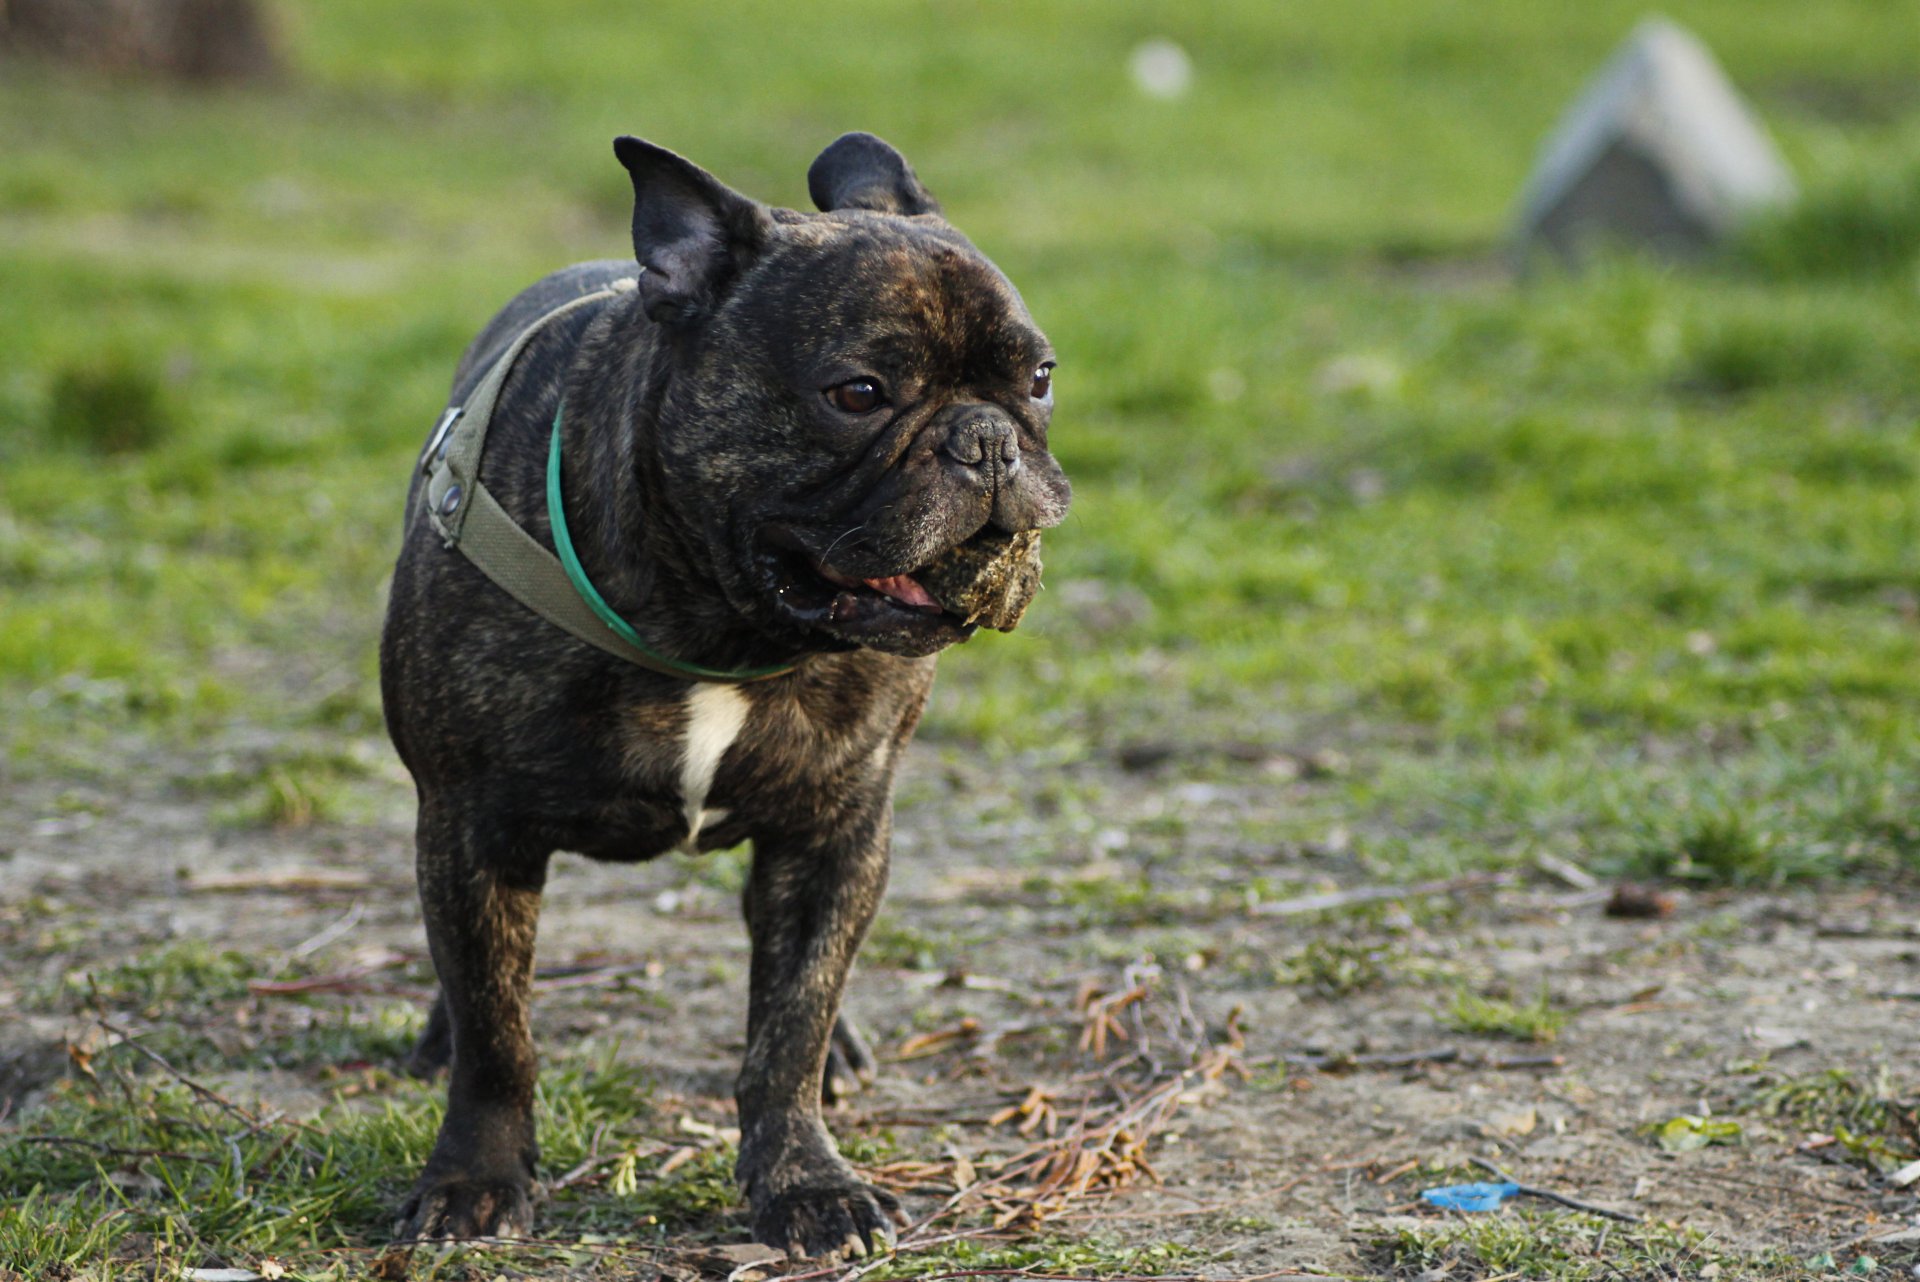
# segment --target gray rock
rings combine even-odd
[[[1715,246],[1754,212],[1793,200],[1797,191],[1786,166],[1760,124],[1740,98],[1708,50],[1688,32],[1663,18],[1643,21],[1562,118],[1544,145],[1522,198],[1515,239],[1523,261],[1543,249],[1571,261],[1595,245],[1609,242],[1643,248],[1664,256],[1689,258]]]

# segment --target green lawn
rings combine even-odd
[[[1508,280],[1498,250],[1514,193],[1552,116],[1635,16],[1629,5],[1348,5],[915,7],[729,8],[725,21],[606,2],[491,8],[366,2],[300,6],[287,14],[297,74],[285,89],[193,93],[10,67],[0,87],[0,266],[7,304],[0,312],[0,677],[15,768],[86,769],[99,735],[182,736],[238,716],[272,725],[373,717],[371,642],[407,464],[466,335],[515,287],[554,265],[622,250],[626,187],[607,140],[630,129],[684,150],[763,199],[798,202],[812,151],[845,127],[877,129],[910,153],[955,217],[1021,284],[1063,353],[1058,448],[1078,486],[1075,516],[1049,543],[1050,593],[1028,631],[952,655],[928,733],[1074,756],[1143,735],[1332,744],[1363,760],[1348,797],[1386,865],[1499,862],[1540,844],[1609,863],[1760,878],[1910,863],[1916,846],[1920,467],[1920,96],[1910,87],[1920,28],[1899,5],[1680,6],[1755,96],[1809,190],[1807,211],[1716,268],[1679,273],[1624,261],[1575,279]],[[1131,89],[1126,51],[1154,33],[1184,41],[1198,66],[1193,93],[1170,104]]]

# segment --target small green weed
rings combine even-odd
[[[1662,1150],[1672,1153],[1690,1152],[1715,1145],[1739,1145],[1746,1142],[1746,1130],[1738,1121],[1714,1118],[1693,1114],[1680,1114],[1663,1121],[1650,1122],[1639,1128],[1641,1133],[1650,1136]]]
[[[1136,877],[1096,876],[1038,876],[1029,878],[1022,888],[1031,894],[1044,895],[1048,903],[1065,908],[1076,926],[1088,929],[1168,925],[1208,915],[1212,907],[1195,899],[1192,895],[1156,886],[1144,872]]]
[[[1741,1101],[1742,1108],[1764,1116],[1786,1119],[1808,1129],[1829,1131],[1842,1126],[1857,1130],[1887,1130],[1897,1122],[1912,1127],[1914,1101],[1903,1101],[1884,1065],[1866,1082],[1848,1069],[1835,1068],[1807,1076],[1784,1079],[1756,1089]]]
[[[1097,1238],[1072,1239],[1049,1237],[1009,1246],[989,1245],[962,1241],[930,1251],[895,1256],[866,1275],[880,1282],[894,1282],[974,1271],[997,1273],[1091,1277],[1151,1276],[1194,1271],[1192,1266],[1210,1258],[1206,1253],[1171,1242],[1147,1247],[1125,1247]]]
[[[140,1042],[186,1070],[275,1068],[300,1071],[330,1070],[343,1065],[398,1063],[417,1036],[424,1013],[417,1002],[401,999],[334,1004],[327,998],[253,997],[248,986],[254,979],[295,977],[299,968],[269,973],[251,955],[217,948],[200,938],[170,941],[111,966],[69,972],[44,991],[27,993],[29,1006],[97,1014],[139,1029]],[[223,1030],[218,1046],[205,1035],[211,1029]]]
[[[57,445],[72,445],[97,453],[108,454],[148,450],[162,443],[174,431],[175,415],[158,375],[143,363],[126,356],[108,356],[63,368],[54,378],[49,396],[46,431],[49,440]]]
[[[1720,807],[1692,816],[1676,838],[1673,862],[1667,875],[1739,883],[1764,878],[1773,866],[1772,854],[1778,843],[1778,835],[1761,825],[1752,813],[1733,807]]]
[[[269,1067],[290,1070],[321,1070],[323,1075],[345,1066],[369,1065],[382,1068],[400,1063],[417,1040],[426,1015],[422,1007],[409,1001],[391,1001],[375,1006],[371,1011],[323,1008],[298,1011],[299,1021],[286,1029],[277,1020],[251,1050],[231,1056],[229,1061],[240,1067]]]
[[[79,1278],[81,1269],[96,1268],[112,1257],[114,1245],[126,1232],[118,1222],[125,1214],[119,1198],[108,1188],[70,1198],[51,1197],[36,1188],[0,1206],[0,1265],[25,1279]]]
[[[332,817],[335,807],[332,790],[321,777],[276,766],[268,769],[261,780],[255,796],[250,802],[227,813],[226,818],[234,822],[280,828],[298,828]]]
[[[185,939],[169,943],[106,969],[69,975],[64,984],[73,1007],[95,1007],[136,1014],[145,1019],[161,1019],[187,1007],[201,1008],[244,998],[249,980],[260,976],[254,961],[238,951],[216,949],[202,939]]]
[[[1505,998],[1481,996],[1465,988],[1457,990],[1449,1004],[1439,1015],[1444,1024],[1459,1031],[1479,1036],[1496,1036],[1537,1043],[1551,1042],[1556,1039],[1569,1019],[1569,1013],[1552,1005],[1549,993],[1544,984],[1533,1002],[1518,1004]]]
[[[1828,380],[1843,380],[1858,373],[1860,362],[1870,358],[1875,340],[1848,318],[1817,313],[1785,316],[1778,313],[1718,317],[1694,343],[1683,384],[1709,392],[1739,394],[1782,384],[1801,385]]]
[[[339,817],[346,785],[370,775],[368,763],[348,752],[320,749],[283,751],[243,765],[227,765],[200,776],[182,781],[190,790],[229,799],[216,813],[223,822],[238,826],[284,828],[298,828]]]
[[[1386,984],[1394,972],[1398,952],[1389,946],[1350,939],[1314,939],[1275,968],[1282,981],[1307,987],[1326,997],[1337,997]]]
[[[737,897],[743,891],[751,871],[752,853],[750,843],[732,848],[694,854],[680,854],[673,858],[681,886],[698,886],[729,898]]]
[[[1817,1074],[1780,1080],[1753,1090],[1732,1105],[1739,1110],[1791,1122],[1802,1130],[1830,1134],[1846,1154],[1870,1170],[1884,1171],[1904,1164],[1920,1153],[1920,1098],[1897,1089],[1884,1065],[1867,1081],[1847,1069],[1833,1068]]]
[[[870,931],[861,953],[862,964],[922,971],[931,971],[940,968],[942,951],[939,941],[905,920],[884,912]]]
[[[1920,163],[1867,166],[1812,188],[1788,210],[1751,226],[1741,248],[1741,260],[1756,272],[1779,279],[1834,277],[1891,277],[1920,265]]]
[[[1588,1215],[1518,1210],[1496,1216],[1481,1216],[1442,1226],[1404,1229],[1376,1243],[1374,1262],[1386,1277],[1450,1276],[1551,1278],[1558,1282],[1608,1282],[1623,1278],[1699,1277],[1701,1268],[1718,1264],[1715,1275],[1752,1281],[1798,1279],[1806,1276],[1798,1261],[1781,1254],[1747,1255],[1718,1249],[1708,1235],[1659,1225],[1623,1226]]]
[[[656,1236],[670,1232],[683,1239],[688,1234],[713,1238],[726,1232],[744,1206],[733,1175],[737,1152],[730,1146],[705,1149],[664,1176],[652,1174],[633,1163],[623,1172],[617,1168],[610,1174],[605,1190],[585,1190],[576,1201],[571,1222],[577,1227],[600,1222],[610,1229],[644,1224]],[[611,1200],[595,1205],[610,1194]]]
[[[610,1044],[601,1051],[596,1062],[567,1061],[541,1074],[536,1105],[540,1112],[541,1146],[548,1162],[571,1166],[589,1155],[603,1130],[616,1133],[647,1113],[652,1096],[651,1082],[642,1069],[618,1059],[618,1047]]]

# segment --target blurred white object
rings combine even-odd
[[[1156,38],[1140,43],[1129,57],[1129,68],[1136,87],[1150,97],[1165,100],[1173,100],[1184,96],[1191,87],[1193,70],[1190,58],[1181,46],[1165,38]]]
[[[1222,366],[1211,370],[1207,377],[1208,390],[1215,401],[1223,403],[1235,402],[1243,397],[1247,389],[1247,383],[1243,374],[1235,368]]]
[[[1340,396],[1362,394],[1378,397],[1390,396],[1399,389],[1402,378],[1402,368],[1390,356],[1367,352],[1353,352],[1334,357],[1321,366],[1316,372],[1314,383],[1317,390],[1326,394]]]
[[[1610,241],[1683,257],[1712,247],[1755,210],[1793,200],[1796,186],[1777,150],[1704,45],[1681,27],[1662,18],[1643,21],[1562,118],[1545,143],[1522,198],[1516,238],[1523,253],[1543,245],[1567,259],[1594,242]]]

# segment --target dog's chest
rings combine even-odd
[[[808,821],[817,807],[888,772],[906,705],[924,699],[927,672],[912,685],[858,679],[832,671],[778,688],[702,683],[667,701],[648,701],[624,710],[621,730],[627,798],[615,807],[620,819],[600,831],[606,841],[598,858],[647,859],[674,849],[690,852],[744,841],[756,827],[772,823],[784,832]]]
[[[685,702],[685,728],[679,748],[677,785],[687,832],[683,845],[689,852],[696,849],[702,828],[725,820],[726,810],[709,808],[706,804],[721,763],[744,729],[751,711],[751,703],[737,687],[723,684],[695,684]]]

